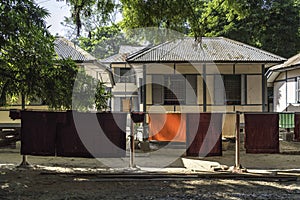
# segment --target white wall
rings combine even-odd
[[[274,85],[274,102],[273,100],[274,106],[274,110],[275,112],[279,112],[283,111],[286,107],[287,106],[286,97],[286,82],[275,82]]]
[[[280,112],[285,111],[286,107],[290,104],[295,104],[296,102],[296,82],[294,81],[290,81],[288,82],[275,82],[274,85],[274,111],[276,112]]]
[[[274,111],[276,112],[280,112],[285,111],[286,107],[290,104],[294,104],[293,105],[297,104],[296,93],[296,80],[300,75],[300,69],[295,69],[297,70],[292,70],[287,72],[283,72],[278,75],[274,82],[274,99],[273,104],[274,102]],[[285,80],[288,79],[287,81]]]

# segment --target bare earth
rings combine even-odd
[[[28,161],[36,168],[28,169],[24,169],[15,167],[21,162],[21,157],[18,149],[0,149],[0,199],[19,199],[23,200],[40,199],[148,199],[258,199],[300,199],[300,183],[297,179],[293,180],[285,179],[253,179],[234,177],[205,178],[202,171],[200,177],[188,178],[188,175],[197,175],[198,172],[189,172],[186,178],[182,178],[183,174],[187,173],[186,169],[182,171],[175,171],[182,176],[173,178],[114,178],[108,179],[100,176],[104,173],[115,173],[95,159],[69,158],[41,157],[28,156]],[[300,156],[292,154],[297,154],[298,144],[294,143],[287,145],[281,142],[281,150],[291,153],[291,154],[246,154],[242,149],[241,156],[241,164],[248,169],[255,169],[266,170],[271,173],[274,172],[285,174],[293,175],[293,177],[300,177]],[[205,160],[215,161],[230,166],[234,165],[234,152],[231,147],[224,151],[222,157],[215,157],[205,158]],[[178,164],[177,169],[183,167]],[[210,174],[215,172],[206,172]],[[121,174],[129,174],[124,172]]]

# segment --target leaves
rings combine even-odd
[[[135,44],[129,39],[121,32],[121,28],[118,25],[114,24],[110,26],[108,26],[98,27],[98,28],[91,32],[91,34],[90,38],[86,37],[80,37],[79,40],[79,45],[85,50],[90,53],[95,57],[99,59],[102,59],[118,53],[120,46],[120,45],[124,45]]]
[[[33,1],[27,0],[23,1],[19,0],[6,0],[1,3],[0,9],[1,20],[0,24],[1,30],[0,38],[1,42],[0,51],[1,52],[0,59],[0,79],[1,77],[0,85],[2,85],[2,99],[7,95],[12,95],[20,94],[25,95],[29,98],[36,96],[39,98],[42,86],[42,75],[45,68],[52,65],[53,57],[54,53],[53,40],[45,26],[44,18],[48,15],[45,9],[38,7]]]
[[[105,111],[109,108],[108,103],[108,101],[112,96],[111,92],[106,89],[105,83],[98,81],[96,89],[95,98],[95,104],[96,108],[98,111],[102,111],[105,110]]]
[[[205,31],[205,36],[225,36],[266,50],[282,56],[289,57],[295,54],[299,51],[300,47],[299,29],[300,25],[299,4],[296,4],[294,0],[287,0],[283,2],[280,0],[276,0],[244,1],[243,5],[237,2],[238,10],[236,7],[232,7],[221,0],[215,0],[208,3],[203,16],[201,23]]]
[[[67,4],[68,2],[71,7],[71,10],[72,16],[71,16],[73,24],[76,25],[76,33],[79,38],[81,31],[81,30],[83,26],[87,27],[88,29],[92,29],[96,27],[92,25],[94,24],[98,24],[95,26],[99,26],[100,24],[104,24],[110,20],[110,15],[114,10],[114,9],[117,5],[114,0],[66,0]]]

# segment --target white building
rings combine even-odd
[[[273,111],[277,112],[288,111],[300,111],[300,53],[288,59],[285,63],[284,63],[270,68],[267,74],[269,90],[273,91]]]
[[[131,109],[135,111],[140,111],[139,101],[141,103],[141,90],[139,86],[141,84],[142,72],[138,72],[137,69],[134,69],[133,66],[127,63],[126,60],[129,55],[142,51],[146,47],[122,45],[124,46],[120,46],[119,53],[102,60],[101,59],[101,63],[105,65],[111,69],[114,75],[115,85],[112,89],[112,96],[113,94],[112,103],[112,111],[118,111],[127,112]]]

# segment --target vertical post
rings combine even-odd
[[[236,170],[240,170],[240,165],[241,167],[240,162],[240,113],[238,110],[236,113],[236,138],[235,145],[236,143],[235,148],[235,168]]]
[[[133,122],[131,119],[131,128],[130,143],[130,163],[129,167],[132,168],[136,167],[135,166],[134,161],[134,132],[133,128],[134,128]]]
[[[206,92],[207,94],[206,81],[206,64],[203,64],[203,112],[206,112],[207,110],[207,96]]]
[[[286,104],[285,108],[286,106],[285,110],[287,113],[288,109],[288,104],[289,106],[288,101],[288,90],[289,92],[288,87],[288,71],[285,71],[285,85],[286,87],[285,90],[286,88],[285,99]]]
[[[235,173],[241,173],[246,172],[248,171],[244,168],[242,168],[240,161],[240,114],[241,114],[238,110],[236,113],[236,130],[235,151],[235,166],[233,168],[232,172]]]
[[[131,120],[132,104],[132,96],[130,99],[130,113],[129,111],[130,117],[130,131],[131,129],[130,134],[130,161],[129,166],[130,168],[134,168],[135,167],[134,160],[134,126],[132,118]]]
[[[26,155],[22,155],[22,161],[20,165],[18,166],[23,167],[29,167],[30,165],[27,161],[27,157]],[[24,110],[25,110],[26,103],[26,99],[25,99],[26,97],[23,91],[21,94],[21,109]],[[22,132],[21,133],[22,135]]]
[[[262,70],[262,110],[263,112],[266,111],[266,90],[265,92],[266,88],[266,84],[265,71],[265,66],[263,63],[262,67],[261,72]]]
[[[142,93],[143,103],[143,112],[145,115],[147,107],[146,102],[147,99],[145,98],[147,98],[146,95],[147,90],[146,89],[147,87],[146,86],[147,82],[146,77],[147,79],[146,74],[146,66],[144,63],[143,68],[143,83],[142,87],[143,87]],[[148,138],[148,135],[146,133],[146,117],[144,117],[143,126],[143,141],[144,139],[144,138]]]

